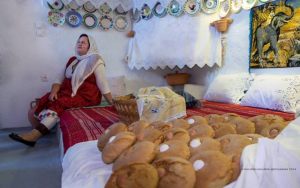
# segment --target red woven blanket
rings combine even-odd
[[[60,126],[62,131],[64,147],[64,151],[66,152],[68,148],[78,143],[87,141],[92,140],[96,140],[105,130],[108,127],[113,123],[119,121],[116,111],[113,107],[97,107],[93,108],[85,108],[69,110],[64,112],[61,118],[60,122]],[[201,108],[195,108],[187,109],[187,116],[195,115],[199,115],[204,116],[208,114],[221,114],[230,112],[239,114],[243,117],[250,117],[262,114],[275,114],[280,116],[287,120],[294,120],[294,113],[286,113],[282,112],[256,108],[250,107],[246,107],[234,104],[227,104],[214,102],[204,101]]]

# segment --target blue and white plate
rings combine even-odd
[[[113,22],[112,18],[108,15],[104,15],[100,17],[99,20],[99,26],[101,30],[106,31],[107,31],[112,28],[113,24]]]
[[[64,8],[64,5],[61,0],[55,0],[51,5],[48,1],[47,3],[50,9],[61,10]]]
[[[160,18],[161,18],[167,15],[167,11],[165,7],[163,7],[163,5],[159,2],[157,2],[153,8],[152,12],[153,12],[154,15]]]
[[[126,28],[127,30],[129,24],[128,23],[126,16],[120,15],[119,15],[115,17],[113,25],[116,30],[122,32],[126,31]]]
[[[142,19],[149,20],[153,16],[151,8],[146,4],[144,4],[141,10],[141,17]]]
[[[196,15],[199,11],[201,7],[199,2],[197,1],[199,0],[187,0],[184,5],[184,13],[185,11],[188,15],[192,15],[192,16]]]
[[[65,15],[66,22],[69,26],[74,27],[78,27],[80,26],[82,22],[82,18],[81,14],[74,10],[70,10],[72,11],[67,12],[66,17]]]
[[[211,14],[217,12],[220,6],[220,1],[218,0],[201,0],[201,7],[203,11],[204,12],[208,14]]]
[[[180,5],[178,1],[174,0],[172,0],[169,4],[167,10],[168,14],[173,16],[177,17],[181,15],[182,15],[183,11],[183,9],[181,5]]]
[[[93,14],[92,13],[88,13],[84,15],[83,18],[83,23],[88,29],[92,29],[96,27],[98,25],[98,21],[97,17]]]

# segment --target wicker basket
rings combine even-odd
[[[134,96],[135,95],[129,94],[131,95],[121,96],[117,97],[113,99],[114,105],[118,113],[120,120],[126,124],[129,125],[134,122],[139,120],[139,115],[138,113],[136,100]]]
[[[179,73],[177,72],[173,74],[169,74],[165,76],[165,78],[168,84],[172,86],[175,85],[183,85],[187,83],[190,76],[190,74],[184,73]]]
[[[211,23],[210,25],[215,27],[219,32],[223,32],[222,33],[227,31],[229,27],[229,26],[233,21],[232,19],[228,18],[225,18],[218,20]]]

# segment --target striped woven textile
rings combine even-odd
[[[84,108],[69,110],[65,111],[61,117],[60,123],[60,127],[62,131],[63,138],[64,150],[66,152],[68,148],[69,148],[77,143],[83,142],[91,140],[95,140],[112,124],[119,121],[118,116],[116,110],[112,107],[97,107],[93,108]],[[274,114],[278,115],[282,117],[286,120],[294,120],[294,113],[286,113],[282,112],[256,108],[250,107],[246,107],[234,104],[228,104],[206,101],[202,101],[202,108],[195,108],[187,109],[187,116],[197,115],[204,116],[210,114],[236,113],[244,117],[250,117],[262,114]]]

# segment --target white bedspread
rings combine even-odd
[[[62,188],[102,188],[105,184],[109,177],[112,171],[112,165],[107,165],[103,162],[101,158],[101,154],[97,147],[97,141],[89,141],[87,142],[79,143],[69,148],[64,157],[62,164],[63,169],[62,180]]]
[[[275,187],[300,188],[300,118],[299,118],[289,124],[276,139],[273,140],[265,138],[259,140],[258,144],[248,146],[244,150],[241,159],[242,170],[238,180],[226,186],[226,188],[254,188],[252,187],[261,188]],[[100,188],[104,186],[110,175],[112,165],[106,165],[102,162],[100,153],[97,148],[97,141],[90,141],[88,142],[80,143],[75,145],[68,150],[64,157],[62,167],[63,165],[62,186],[64,188],[83,188]]]

